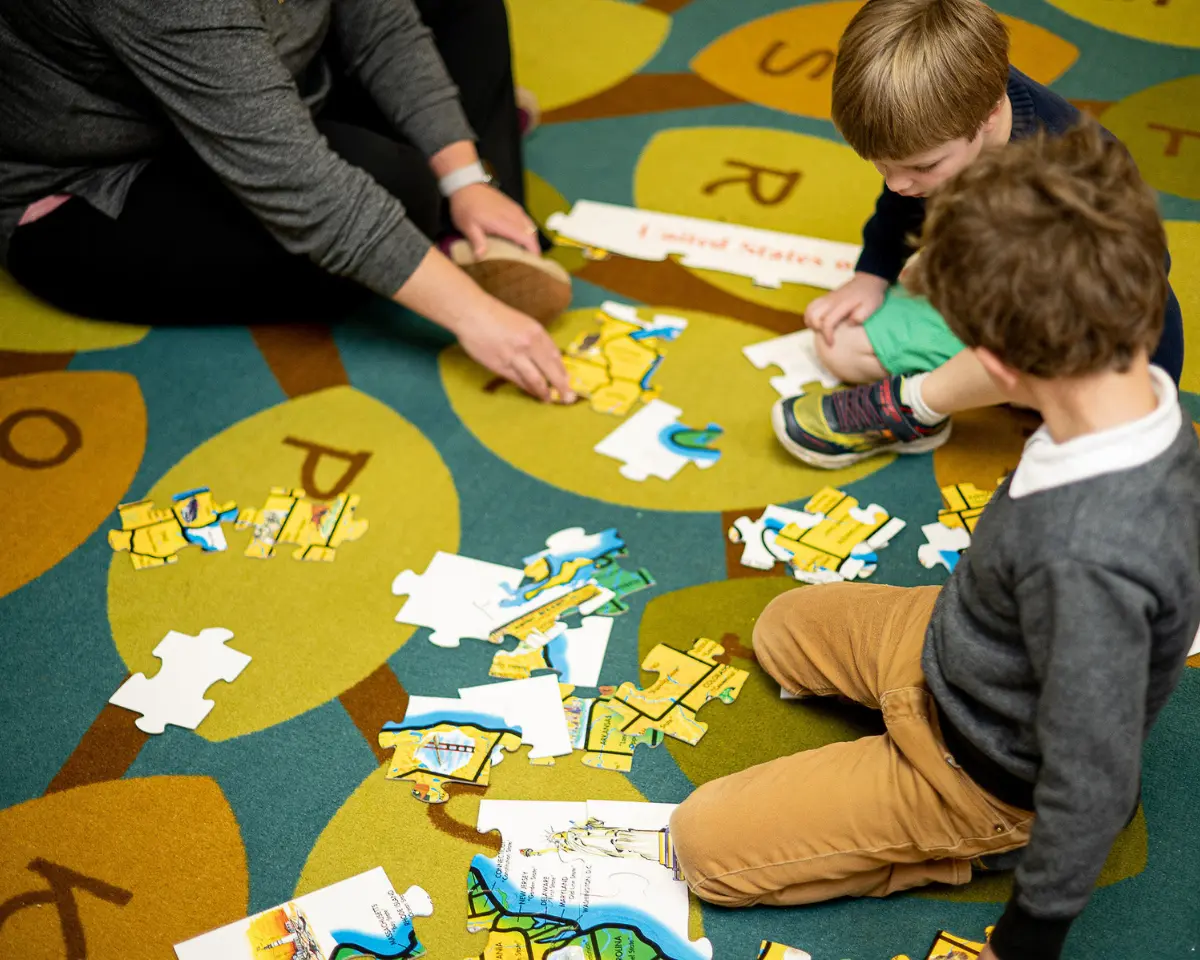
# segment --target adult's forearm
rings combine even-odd
[[[420,314],[436,324],[457,335],[469,324],[492,309],[494,304],[493,299],[438,250],[431,247],[414,271],[392,297],[394,301]]]

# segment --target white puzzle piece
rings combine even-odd
[[[509,903],[525,902],[530,913],[563,918],[579,925],[581,930],[600,929],[609,924],[621,924],[664,946],[664,938],[672,942],[665,955],[680,960],[708,960],[713,954],[708,940],[688,941],[688,894],[686,884],[677,877],[677,866],[669,836],[669,820],[675,804],[600,801],[568,802],[485,800],[480,801],[477,828],[482,832],[499,830],[503,844],[494,862],[476,856],[472,868],[492,867],[509,888]]]
[[[728,533],[731,542],[743,544],[742,565],[755,569],[772,570],[776,562],[786,562],[792,558],[791,552],[776,544],[776,530],[793,523],[803,529],[809,529],[822,521],[824,515],[809,513],[802,510],[769,504],[758,519],[753,521],[747,516],[737,518]]]
[[[147,734],[162,734],[167,724],[194,730],[214,708],[214,701],[204,698],[205,691],[217,680],[233,682],[251,661],[251,657],[225,645],[235,634],[222,628],[206,628],[195,637],[171,630],[152,651],[162,662],[162,666],[152,679],[141,673],[133,675],[111,696],[109,703],[142,714],[134,724]]]
[[[557,672],[559,681],[578,687],[597,687],[614,622],[610,616],[584,616],[578,628],[569,628],[548,642],[547,659],[552,669]]]
[[[855,264],[861,251],[860,246],[710,220],[648,211],[611,204],[582,200],[575,203],[570,213],[555,212],[547,220],[547,228],[561,237],[592,250],[651,261],[663,261],[676,254],[684,267],[719,271],[748,277],[761,287],[778,288],[785,282],[835,289],[853,277]]]
[[[668,434],[674,429],[683,427],[678,421],[682,410],[657,399],[646,404],[595,446],[595,452],[624,462],[619,472],[627,479],[640,482],[652,476],[669,481],[690,461],[703,470],[709,468],[719,459],[720,453],[716,449],[686,454],[669,445]],[[710,424],[708,430],[720,430],[714,425]]]
[[[521,728],[522,742],[530,745],[530,760],[567,755],[573,751],[562,703],[562,697],[557,677],[550,673],[527,679],[506,681],[459,689],[460,696],[468,703],[500,714]]]
[[[960,552],[970,547],[971,537],[969,531],[964,527],[948,527],[939,521],[923,525],[921,529],[928,542],[918,547],[918,560],[925,567],[931,569],[939,564],[943,565],[948,571],[953,571],[957,563]]]
[[[315,960],[326,957],[369,956],[418,957],[426,955],[414,928],[413,917],[431,917],[434,905],[427,891],[413,884],[402,894],[398,894],[381,866],[366,872],[296,898],[288,902],[175,945],[176,960],[260,960],[267,957]]]
[[[841,381],[824,367],[817,354],[815,335],[812,330],[803,330],[743,347],[743,353],[756,368],[763,369],[773,365],[779,367],[783,371],[781,375],[771,377],[770,384],[782,398],[804,395],[804,386],[818,381],[826,388],[836,387]]]
[[[523,575],[522,570],[445,552],[438,551],[428,565],[425,573],[419,575],[410,570],[403,571],[392,582],[393,595],[407,595],[408,599],[396,616],[395,621],[432,629],[431,642],[441,647],[458,647],[462,638],[485,640],[495,624],[480,608],[478,603],[503,594],[505,585],[519,583]]]
[[[1198,630],[1196,637],[1190,650],[1188,655],[1189,657],[1200,654],[1200,630]]]

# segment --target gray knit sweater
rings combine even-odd
[[[312,115],[328,93],[331,73],[318,53],[330,32],[349,68],[399,131],[427,155],[473,136],[430,35],[407,0],[0,0],[0,262],[5,262],[13,233],[27,205],[52,194],[69,193],[84,198],[103,213],[116,217],[135,178],[175,128],[222,181],[290,252],[307,256],[323,268],[354,279],[385,296],[393,295],[421,261],[430,243],[406,217],[402,205],[370,177],[334,154],[314,126]]]
[[[1169,379],[1156,370],[1161,409],[1152,416],[1114,432],[1055,446],[1042,431],[1032,440],[1011,481],[998,490],[975,530],[971,547],[940,594],[927,634],[922,666],[942,716],[972,746],[1017,780],[1029,784],[1037,819],[1016,875],[1016,893],[992,938],[1001,960],[1057,957],[1072,919],[1084,908],[1114,840],[1138,802],[1143,740],[1179,678],[1200,620],[1200,452],[1190,419],[1182,416]]]

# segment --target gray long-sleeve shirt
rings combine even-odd
[[[979,521],[969,550],[940,594],[927,634],[922,666],[942,716],[982,754],[1021,781],[1032,784],[1036,822],[1016,875],[1016,894],[992,937],[1002,959],[1056,957],[1073,918],[1084,908],[1114,840],[1138,802],[1143,740],[1179,678],[1200,620],[1200,451],[1190,420],[1182,415],[1170,378],[1155,369],[1160,408],[1149,417],[1113,431],[1054,445],[1044,429],[1032,438],[1012,479],[1001,486]]]
[[[69,193],[116,217],[135,178],[175,130],[286,249],[387,296],[394,294],[427,253],[429,242],[406,217],[402,205],[367,174],[338,158],[315,128],[312,115],[328,93],[331,73],[319,53],[331,30],[344,62],[400,133],[429,156],[449,144],[474,137],[429,32],[407,0],[0,0],[0,262],[5,262],[12,235],[27,205],[51,195]]]

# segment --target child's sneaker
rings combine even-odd
[[[844,388],[825,395],[812,394],[779,400],[772,409],[772,423],[779,441],[790,454],[808,464],[828,469],[844,468],[875,455],[889,452],[912,454],[931,451],[946,442],[950,435],[950,422],[948,418],[931,427],[920,423],[900,397],[904,377],[897,376],[872,384]]]
[[[489,236],[487,253],[477,260],[469,242],[460,238],[448,238],[442,245],[447,256],[467,273],[479,286],[502,302],[544,323],[555,318],[567,308],[572,296],[570,276],[557,262],[533,254],[512,242]]]

